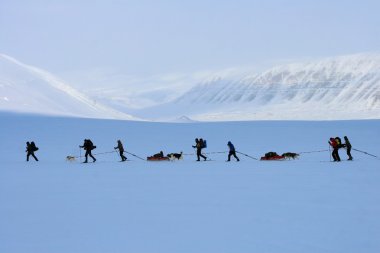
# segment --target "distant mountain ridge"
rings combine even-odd
[[[314,62],[291,64],[275,67],[260,74],[244,76],[238,79],[215,78],[196,86],[169,104],[162,106],[160,110],[166,111],[162,108],[171,108],[172,113],[179,112],[196,120],[219,120],[272,119],[305,119],[309,120],[340,119],[363,119],[380,118],[380,54],[359,54],[357,55],[337,57]]]
[[[296,63],[275,67],[261,73],[238,75],[234,73],[230,75],[223,72],[220,76],[212,77],[181,94],[174,90],[167,89],[166,92],[171,92],[172,101],[140,109],[138,105],[130,107],[121,103],[124,97],[130,97],[134,94],[125,94],[114,87],[102,86],[102,93],[94,99],[89,96],[90,92],[86,90],[80,92],[51,74],[38,68],[24,64],[8,56],[0,54],[0,110],[19,112],[99,118],[126,119],[134,120],[139,119],[174,122],[214,121],[255,120],[334,120],[357,119],[380,119],[380,53],[369,53],[329,58],[317,61]],[[135,95],[132,100],[138,103],[146,98]],[[128,83],[124,83],[122,89],[128,88]]]

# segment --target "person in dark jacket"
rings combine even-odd
[[[91,151],[96,148],[96,145],[95,147],[90,139],[85,139],[84,142],[85,143],[81,146],[78,147],[82,148],[86,151],[85,155],[85,159],[84,163],[87,163],[88,161],[88,156],[90,156],[93,160],[94,163],[96,160],[96,158],[92,155]]]
[[[348,157],[349,157],[348,160],[353,160],[353,158],[351,154],[352,145],[351,145],[350,141],[349,141],[347,136],[344,136],[345,144],[344,142],[343,147],[345,147],[346,148]]]
[[[34,152],[38,150],[38,149],[33,141],[31,143],[27,142],[26,143],[27,161],[29,161],[29,156],[32,156],[37,162],[38,160],[39,159],[35,156]]]
[[[227,160],[229,163],[231,156],[234,156],[238,162],[239,161],[240,161],[236,154],[236,151],[234,145],[229,141],[227,145],[229,148],[228,160]]]
[[[195,140],[195,146],[191,146],[194,148],[196,148],[197,152],[197,161],[200,161],[200,157],[202,157],[206,162],[207,158],[207,157],[202,154],[202,150],[204,147],[203,139],[200,139],[200,141],[197,137]]]
[[[122,160],[122,161],[126,161],[127,160],[127,156],[126,158],[123,153],[124,153],[124,149],[123,145],[119,139],[117,142],[117,147],[113,148],[116,149],[120,150],[119,151],[119,154]]]
[[[331,138],[330,137],[329,145],[333,148],[332,155],[332,156],[334,160],[334,162],[339,162],[341,161],[339,155],[338,151],[339,147],[339,145],[336,140],[337,139]]]

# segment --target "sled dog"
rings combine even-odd
[[[72,162],[77,160],[76,159],[74,156],[69,155],[66,157],[66,161]]]
[[[290,152],[288,152],[281,155],[288,159],[292,159],[290,158],[294,159],[298,159],[299,158],[299,154]]]
[[[170,159],[168,160],[174,161],[175,159],[180,160],[184,159],[183,158],[183,152],[179,153],[171,153],[166,156]]]

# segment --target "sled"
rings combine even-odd
[[[262,156],[260,160],[267,161],[272,161],[270,160],[277,161],[285,160],[285,156],[275,155],[277,156],[268,157]]]
[[[152,157],[147,157],[147,161],[169,161],[169,158],[167,157],[158,157],[150,156]]]
[[[261,160],[266,161],[278,161],[285,160],[286,157],[282,155],[279,155],[275,152],[269,152],[264,155],[266,156],[261,157],[260,161]]]

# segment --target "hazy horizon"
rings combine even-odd
[[[379,51],[380,41],[379,15],[380,3],[376,1],[355,2],[351,1],[320,1],[316,2],[292,1],[213,1],[135,1],[43,1],[1,0],[0,17],[0,28],[3,34],[0,43],[1,52],[28,64],[42,68],[70,81],[89,81],[88,77],[95,73],[106,76],[122,74],[132,78],[163,76],[173,77],[195,73],[234,68],[265,68],[282,61],[312,59],[365,52]]]

